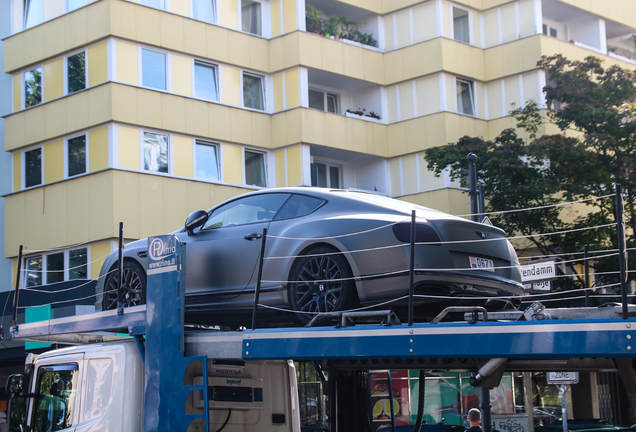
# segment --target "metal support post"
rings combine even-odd
[[[490,388],[486,387],[480,387],[481,397],[480,409],[481,413],[482,428],[483,432],[492,432],[492,419],[491,415],[490,392]]]
[[[584,273],[585,295],[585,303],[586,307],[590,307],[590,297],[589,290],[590,286],[589,275],[589,268],[588,247],[587,243],[584,247]]]
[[[483,184],[479,184],[477,190],[478,195],[479,199],[479,217],[480,221],[484,219],[486,211],[485,208],[485,193],[484,186]]]
[[[566,394],[570,386],[571,385],[562,384],[556,385],[559,389],[561,395],[562,405],[562,418],[563,432],[568,432],[567,411],[567,405]]]
[[[387,370],[388,379],[389,395],[390,411],[391,415],[392,427],[392,432],[396,432],[395,416],[393,400],[394,400],[391,372],[390,370]]]
[[[15,286],[14,307],[13,314],[13,319],[12,323],[15,327],[17,324],[17,313],[18,309],[19,291],[20,282],[21,274],[21,270],[23,250],[23,245],[20,245],[19,250],[16,279]]]
[[[257,314],[258,304],[260,293],[262,273],[266,240],[267,232],[267,228],[264,228],[263,230],[261,247],[258,274],[256,288],[255,292],[253,312],[252,321],[252,330],[255,330],[256,326]]]
[[[477,178],[475,162],[478,160],[477,156],[473,153],[469,153],[467,157],[469,162],[469,191],[471,210],[471,219],[475,222],[479,222],[478,208],[477,185]]]
[[[627,254],[626,249],[625,226],[623,208],[623,202],[621,188],[621,184],[616,184],[616,219],[618,236],[619,256],[620,281],[621,289],[622,317],[624,320],[628,319],[628,306],[627,293],[628,289],[627,278]]]
[[[410,261],[409,284],[409,293],[408,316],[408,325],[411,326],[413,325],[414,303],[414,273],[415,251],[416,224],[415,220],[416,214],[415,210],[412,210],[411,217],[411,224],[410,247]]]
[[[119,231],[118,254],[118,274],[117,297],[117,315],[123,315],[123,295],[122,291],[123,275],[123,222],[119,222]]]

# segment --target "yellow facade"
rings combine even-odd
[[[107,41],[88,48],[88,86],[94,86],[108,81],[108,48]]]

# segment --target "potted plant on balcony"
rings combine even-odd
[[[311,5],[307,4],[306,7],[306,30],[317,34],[322,33],[323,12],[319,10],[315,7]]]
[[[331,15],[328,19],[326,23],[325,30],[325,34],[328,34],[334,37],[335,40],[338,40],[340,37],[340,29],[341,17],[335,15]]]

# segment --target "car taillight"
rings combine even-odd
[[[431,243],[431,245],[438,246],[440,245],[440,240],[436,232],[427,224],[416,223],[415,243]],[[396,238],[400,241],[406,243],[410,243],[411,231],[411,223],[399,223],[393,226],[393,231]]]

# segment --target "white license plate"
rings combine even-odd
[[[495,270],[493,261],[489,259],[471,256],[469,257],[471,268],[479,269],[494,272]]]

